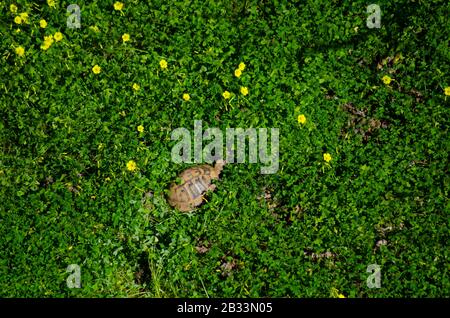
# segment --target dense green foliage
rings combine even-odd
[[[89,296],[170,297],[337,297],[417,297],[448,296],[450,292],[449,263],[449,143],[450,97],[443,92],[450,84],[449,19],[450,1],[378,1],[382,11],[381,28],[366,28],[368,1],[311,0],[307,1],[125,1],[122,11],[114,10],[114,1],[76,1],[81,9],[81,29],[68,29],[66,8],[71,2],[59,1],[53,9],[43,1],[16,1],[17,13],[10,12],[11,1],[0,1],[0,117],[0,296],[50,297]],[[202,119],[204,127],[275,127],[280,129],[280,169],[276,174],[261,175],[260,164],[228,164],[215,192],[208,195],[208,202],[191,214],[176,212],[166,201],[167,189],[181,170],[192,165],[171,162],[171,130],[182,126],[192,130],[195,119]],[[66,283],[68,264],[78,264],[81,269],[81,289],[68,289]],[[381,265],[381,288],[367,288],[367,265]],[[44,37],[61,31],[64,39],[43,50]],[[23,11],[29,13],[28,23],[16,24],[13,18]],[[247,66],[238,79],[233,72],[242,61]],[[126,169],[127,161],[134,160],[139,168],[134,173]],[[26,51],[22,57],[14,51],[20,45]],[[233,94],[230,100],[221,96],[226,89]],[[324,152],[333,156],[329,164],[323,160]],[[166,71],[159,66],[163,58],[169,63]],[[249,88],[247,97],[240,93],[241,85]],[[301,113],[307,118],[303,125],[296,120]],[[94,64],[102,67],[99,75],[92,72]],[[382,81],[384,75],[393,79],[389,86]],[[49,22],[45,29],[39,26],[40,18]],[[122,34],[130,34],[130,41],[123,43]],[[182,99],[184,92],[190,95],[189,102]],[[132,88],[134,82],[141,86],[137,91]],[[141,124],[145,132],[136,131]]]

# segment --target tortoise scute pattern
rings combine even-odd
[[[179,176],[183,182],[179,185],[173,184],[170,189],[169,204],[177,208],[181,211],[186,212],[193,210],[197,206],[203,203],[203,195],[209,190],[214,191],[216,186],[210,182],[212,179],[218,179],[223,166],[223,161],[218,161],[214,167],[207,165],[202,165],[190,168],[181,173]]]

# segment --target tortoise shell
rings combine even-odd
[[[219,179],[219,175],[222,170],[224,163],[223,161],[217,161],[214,167],[207,165],[201,165],[190,168],[182,172],[178,177],[182,179],[182,184],[173,184],[170,189],[169,199],[168,200],[170,205],[178,209],[183,212],[188,212],[193,210],[197,206],[201,205],[204,199],[204,194],[209,190],[214,191],[216,187],[210,180]]]

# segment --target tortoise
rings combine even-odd
[[[204,194],[209,190],[213,191],[216,189],[216,185],[212,184],[211,180],[219,179],[219,175],[224,165],[224,160],[218,160],[214,167],[210,165],[201,165],[192,167],[182,172],[179,176],[182,180],[182,184],[172,184],[168,200],[169,204],[174,207],[183,212],[190,212],[197,206],[202,205],[204,198]]]

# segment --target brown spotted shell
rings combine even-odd
[[[182,172],[179,176],[182,180],[181,184],[173,184],[170,189],[169,200],[169,204],[183,212],[191,211],[197,206],[202,205],[204,194],[209,190],[214,191],[216,187],[215,185],[211,183],[211,180],[218,179],[223,166],[223,161],[217,161],[214,167],[207,165],[201,165],[190,168]]]

